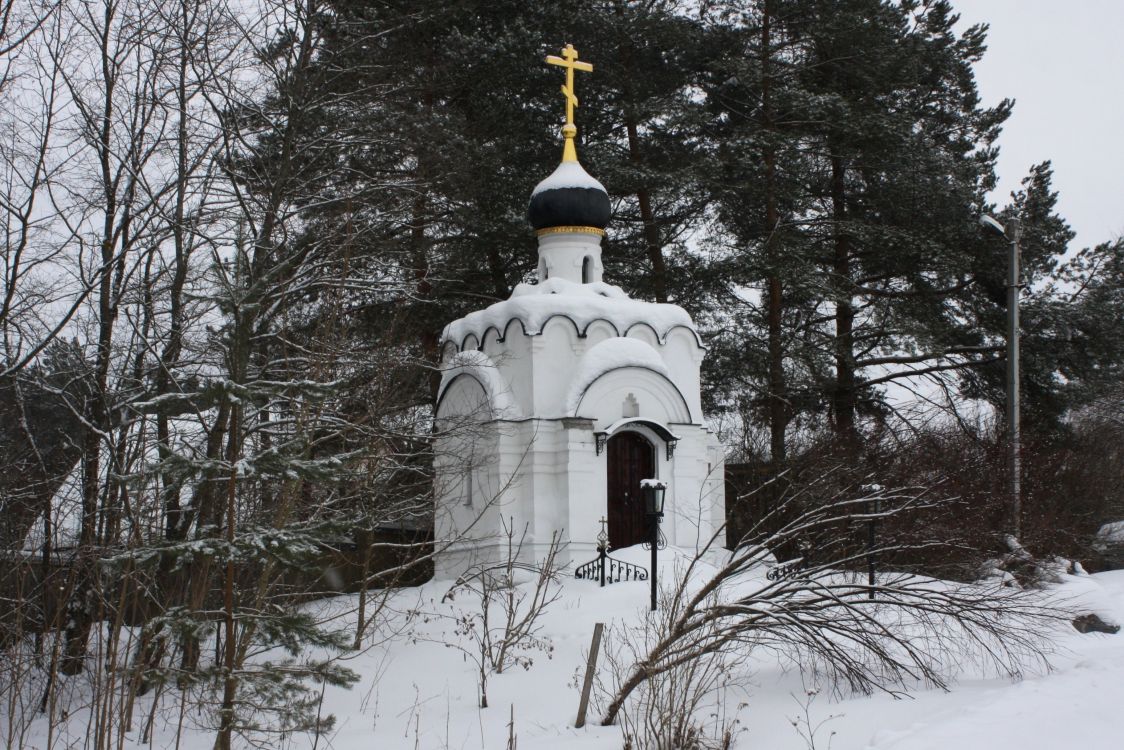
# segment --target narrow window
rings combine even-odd
[[[591,283],[593,270],[593,260],[591,256],[584,256],[582,267],[582,283],[585,284]]]

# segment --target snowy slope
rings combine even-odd
[[[1054,673],[1031,675],[1017,684],[1005,679],[964,680],[950,692],[923,691],[906,700],[883,696],[832,699],[826,690],[807,700],[799,674],[786,673],[775,664],[755,662],[740,688],[725,694],[728,715],[744,702],[737,748],[806,749],[794,725],[823,723],[816,736],[817,747],[826,747],[829,737],[833,750],[954,748],[962,750],[1089,748],[1118,747],[1124,724],[1124,637],[1062,631]],[[476,708],[475,666],[442,642],[452,637],[450,625],[437,620],[416,623],[425,636],[416,642],[397,642],[362,658],[378,668],[361,668],[365,683],[351,694],[333,693],[328,708],[341,719],[332,747],[504,748],[513,710],[519,748],[620,748],[620,730],[593,725],[581,730],[573,729],[580,675],[595,622],[618,623],[646,616],[647,583],[621,583],[601,589],[591,582],[567,580],[563,596],[543,618],[552,642],[554,652],[533,654],[532,668],[491,677],[488,709]],[[1124,570],[1070,581],[1071,593],[1108,618],[1124,621]],[[436,613],[449,582],[433,582],[415,591],[402,592],[402,604]],[[625,551],[622,556],[642,564],[645,556],[639,549]],[[660,562],[669,575],[674,551],[667,551]],[[808,720],[801,718],[807,702]]]
[[[800,677],[767,663],[755,663],[741,688],[726,695],[728,714],[740,703],[749,704],[740,714],[743,730],[735,747],[803,750],[807,745],[791,722],[805,729],[802,704],[807,703],[812,727],[825,720],[816,736],[817,746],[843,750],[954,748],[958,750],[1097,748],[1120,747],[1124,727],[1124,637],[1059,631],[1061,653],[1054,658],[1056,671],[1015,682],[1005,679],[967,679],[950,692],[924,691],[904,700],[885,696],[832,699],[825,690],[808,701]],[[646,583],[623,583],[601,589],[585,581],[567,581],[564,596],[544,619],[555,649],[549,659],[539,653],[531,669],[493,677],[489,690],[490,708],[477,709],[473,665],[439,642],[395,644],[376,659],[385,658],[381,680],[370,674],[362,691],[373,690],[374,700],[360,713],[353,697],[336,696],[331,707],[343,722],[332,746],[342,748],[365,747],[504,748],[512,709],[519,748],[620,748],[620,730],[593,725],[579,731],[572,728],[578,700],[578,679],[595,621],[618,622],[645,616],[648,591]],[[1071,581],[1072,592],[1107,617],[1124,621],[1124,570]],[[447,583],[434,582],[415,592],[420,604],[439,598]],[[439,624],[423,623],[436,641],[442,638]],[[622,555],[642,564],[645,555],[631,549]],[[669,555],[664,554],[665,571],[671,573]]]
[[[383,640],[349,659],[348,665],[363,676],[352,690],[327,688],[323,710],[339,720],[332,736],[319,738],[316,747],[349,750],[376,748],[504,748],[512,730],[521,750],[544,749],[608,750],[621,747],[621,729],[596,725],[596,706],[586,729],[574,729],[581,674],[594,624],[600,620],[611,627],[647,617],[648,585],[641,581],[598,588],[594,582],[565,579],[560,597],[541,620],[550,647],[527,652],[529,668],[514,667],[489,679],[489,708],[479,709],[475,663],[449,644],[468,643],[457,631],[456,616],[474,610],[471,596],[442,601],[452,582],[442,580],[395,592],[391,600],[393,612],[380,630]],[[1059,629],[1053,673],[1034,673],[1019,682],[970,674],[949,692],[921,691],[901,700],[885,695],[833,698],[827,687],[809,699],[800,676],[764,658],[751,659],[736,686],[723,694],[725,716],[738,716],[741,729],[735,747],[745,750],[804,750],[810,745],[798,734],[815,728],[815,747],[837,750],[959,750],[1113,748],[1124,746],[1124,635],[1079,634],[1067,626]],[[1070,577],[1062,589],[1107,619],[1124,622],[1124,570],[1090,576]],[[213,734],[193,727],[191,715],[178,746],[185,750],[211,748]],[[150,746],[176,748],[174,710],[169,709]],[[342,597],[315,605],[324,612],[339,614],[342,627],[350,621],[354,597]],[[70,725],[55,732],[81,746],[86,712],[72,712]],[[670,548],[660,554],[663,575],[668,576],[685,554]],[[270,743],[276,747],[312,747],[312,737],[298,736]],[[618,555],[641,565],[647,561],[647,553],[635,547]],[[32,731],[25,747],[43,747],[44,732]]]

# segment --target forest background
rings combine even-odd
[[[1003,205],[990,204],[999,136],[1013,103],[981,104],[972,71],[986,49],[986,26],[960,29],[950,2],[847,0],[488,2],[133,0],[4,0],[0,5],[0,146],[3,276],[0,294],[0,452],[8,469],[0,480],[0,544],[13,562],[4,594],[20,604],[4,621],[9,690],[34,676],[50,711],[58,677],[87,671],[92,658],[118,664],[99,696],[98,733],[108,741],[138,694],[173,686],[211,696],[220,740],[239,731],[239,696],[256,691],[267,705],[303,706],[307,678],[346,682],[354,677],[329,659],[279,672],[254,665],[253,654],[276,645],[346,648],[341,634],[280,603],[307,589],[324,550],[359,549],[363,597],[354,645],[378,630],[376,591],[402,573],[414,543],[386,533],[428,528],[433,492],[429,453],[439,334],[444,323],[506,297],[535,271],[534,243],[524,212],[532,188],[560,158],[558,77],[541,59],[571,41],[596,70],[579,83],[579,156],[615,200],[605,255],[606,278],[639,299],[680,304],[694,316],[710,348],[705,364],[706,408],[742,472],[729,499],[736,522],[741,488],[842,464],[884,485],[925,483],[957,500],[929,523],[963,542],[958,555],[920,562],[968,570],[1000,549],[1009,521],[1004,496],[1005,243],[979,229],[982,214],[1023,223],[1023,539],[1027,550],[1105,564],[1094,544],[1100,525],[1124,517],[1123,388],[1124,241],[1075,249],[1044,157]]]

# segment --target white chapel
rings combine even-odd
[[[564,545],[556,562],[577,564],[596,556],[596,539],[605,518],[611,550],[646,542],[648,530],[640,482],[655,477],[667,484],[662,532],[670,544],[689,548],[709,540],[724,518],[723,449],[702,418],[699,370],[706,351],[690,316],[680,306],[635,300],[602,278],[602,244],[612,209],[606,189],[577,162],[574,117],[574,70],[592,71],[570,46],[546,61],[566,69],[567,123],[563,126],[563,161],[532,193],[528,215],[538,241],[537,283],[517,285],[509,298],[450,323],[443,331],[441,345],[442,376],[437,396],[435,453],[437,578],[457,577],[472,565],[493,561],[507,554],[506,528],[512,528],[527,561],[543,558],[554,536]]]

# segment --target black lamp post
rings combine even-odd
[[[665,496],[667,484],[660,480],[652,478],[641,480],[641,486],[645,499],[645,507],[649,522],[651,555],[651,611],[657,611],[657,557],[659,537],[659,524],[663,518]]]
[[[874,600],[876,596],[876,570],[875,551],[877,539],[877,516],[881,511],[880,494],[882,490],[881,485],[876,484],[862,485],[862,492],[868,496],[868,511],[870,516],[868,522],[867,556],[868,572],[869,599]]]

